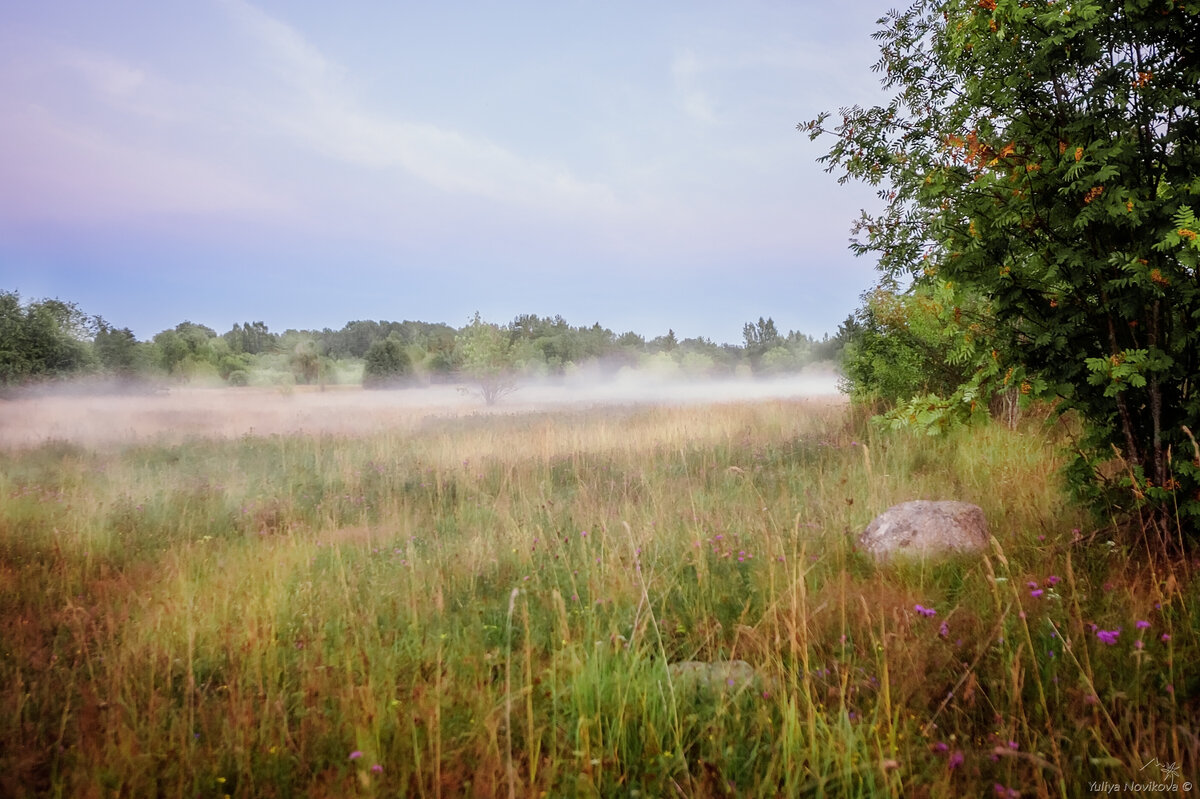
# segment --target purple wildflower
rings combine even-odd
[[[1052,575],[1047,578],[1047,582],[1051,585],[1055,585],[1060,582],[1060,578],[1056,575]]]
[[[354,750],[349,755],[349,760],[357,760],[363,756],[363,752],[358,750]]]
[[[961,750],[957,750],[950,754],[948,762],[948,768],[952,770],[962,765],[965,759],[963,752]]]
[[[383,766],[377,763],[371,766],[371,771],[376,774],[381,774],[383,771]]]
[[[914,605],[914,611],[920,615],[928,618],[936,615],[936,610],[919,604]]]
[[[1031,597],[1036,598],[1040,598],[1044,593],[1043,589],[1035,589],[1030,592]]]
[[[1138,620],[1134,626],[1138,629],[1146,629],[1151,626],[1150,622],[1145,620]]]
[[[1118,628],[1113,630],[1104,630],[1100,629],[1096,631],[1097,638],[1103,643],[1109,646],[1112,646],[1116,644],[1122,629]]]
[[[943,638],[947,638],[949,634],[949,630],[947,622],[943,621],[941,624],[939,631],[939,635]]]
[[[1171,636],[1167,633],[1163,633],[1160,638],[1162,642],[1167,642],[1171,640]]]

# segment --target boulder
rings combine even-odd
[[[969,554],[985,551],[989,547],[990,533],[982,509],[975,505],[957,501],[938,501],[916,500],[902,503],[891,507],[874,519],[858,539],[859,546],[873,555],[878,562],[894,558],[926,558],[943,556],[954,553]]]
[[[759,690],[765,684],[752,666],[743,660],[707,662],[703,661],[687,661],[672,663],[668,666],[669,673],[677,693],[739,693],[744,690]]]

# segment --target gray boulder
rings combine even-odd
[[[716,694],[739,693],[745,690],[761,690],[765,682],[751,665],[741,660],[708,662],[700,661],[683,661],[669,664],[668,670],[676,692],[712,693]]]
[[[878,562],[894,558],[926,558],[943,556],[952,553],[971,554],[985,551],[989,547],[990,533],[982,509],[975,505],[963,502],[916,500],[895,505],[874,519],[858,539],[859,546],[873,555]]]

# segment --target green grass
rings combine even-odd
[[[1150,559],[1118,544],[1062,498],[1054,434],[1034,423],[1016,433],[993,426],[935,438],[879,433],[845,409],[795,402],[438,419],[372,437],[280,436],[89,450],[61,442],[5,455],[0,492],[0,794],[82,796],[978,796],[1002,786],[1029,797],[1085,795],[1089,782],[1171,781],[1159,768],[1176,765],[1181,782],[1200,773],[1200,621],[1194,564]],[[954,498],[980,503],[992,524],[996,545],[983,559],[880,569],[854,549],[854,537],[878,511],[910,498]],[[686,692],[671,682],[667,662],[742,659],[758,669],[762,683],[741,692]],[[1106,645],[1095,631],[1119,629],[1116,644]],[[937,609],[932,619],[913,612],[916,603]]]

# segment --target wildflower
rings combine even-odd
[[[1167,633],[1163,633],[1160,638],[1161,641],[1166,642],[1167,642],[1171,640],[1171,636]]]
[[[1143,648],[1144,644],[1142,640],[1139,639],[1135,641],[1134,647],[1139,650]]]
[[[965,758],[963,752],[960,750],[955,750],[950,756],[948,762],[948,767],[951,771],[963,764]]]
[[[949,630],[947,622],[943,621],[941,624],[939,631],[939,635],[943,638],[947,638],[949,634]]]
[[[1019,799],[1021,793],[1015,789],[1012,789],[999,783],[994,783],[994,791],[995,795],[1004,799]]]
[[[1096,633],[1098,639],[1103,643],[1109,646],[1112,646],[1116,644],[1120,634],[1121,630],[1119,628],[1112,630],[1097,630]]]
[[[919,604],[914,605],[914,611],[920,615],[928,618],[936,615],[936,610],[932,608],[929,608]]]
[[[1038,598],[1042,596],[1044,592],[1042,589],[1035,589],[1030,592],[1031,597]]]
[[[1138,629],[1148,629],[1151,625],[1149,621],[1143,620],[1138,620],[1134,626]]]
[[[371,766],[371,771],[376,774],[381,774],[383,771],[383,766],[377,763]]]
[[[934,750],[940,753],[948,752],[949,746],[944,742],[938,742],[933,746]]]
[[[363,752],[358,750],[350,752],[349,759],[352,760],[357,760],[363,756]]]
[[[1031,589],[1037,589],[1039,585],[1037,581],[1028,581],[1027,586]]]
[[[1047,578],[1047,582],[1051,585],[1055,585],[1059,582],[1061,578],[1056,575],[1052,575]]]

